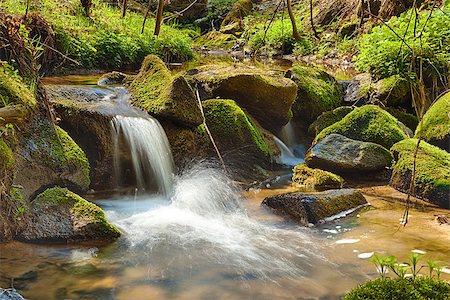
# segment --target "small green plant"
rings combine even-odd
[[[424,255],[412,251],[409,257],[409,263],[398,263],[397,257],[391,255],[385,256],[375,254],[369,261],[375,264],[376,268],[381,277],[365,283],[355,288],[342,298],[345,300],[362,299],[368,300],[371,299],[387,299],[410,300],[432,299],[435,300],[439,299],[446,300],[450,299],[450,283],[440,280],[440,274],[443,268],[438,262],[431,260],[426,261],[429,271],[428,276],[421,276],[420,272],[424,266],[419,264]],[[386,277],[389,269],[398,277],[394,278]],[[407,271],[411,271],[411,278],[407,278]],[[437,275],[437,278],[433,278],[434,271]]]

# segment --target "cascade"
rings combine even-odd
[[[291,149],[280,139],[275,136],[273,136],[275,142],[281,153],[280,157],[277,160],[278,163],[284,165],[291,166],[295,166],[299,164],[304,162],[304,161],[303,157],[296,157]]]

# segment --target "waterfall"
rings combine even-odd
[[[286,125],[282,127],[280,134],[281,140],[291,149],[293,149],[297,143],[297,140],[295,134],[294,128],[291,120]]]
[[[273,136],[275,142],[281,153],[281,154],[277,161],[280,165],[281,164],[289,166],[295,166],[299,164],[304,162],[304,161],[303,157],[296,157],[291,149],[281,140],[275,136]]]
[[[120,176],[121,162],[121,147],[120,138],[123,137],[129,148],[133,169],[135,176],[137,188],[139,192],[144,191],[151,186],[152,179],[156,181],[159,193],[167,195],[172,191],[173,179],[172,180],[174,166],[169,143],[163,129],[157,120],[149,116],[143,117],[133,117],[117,115],[111,120],[114,149],[114,160],[116,176]]]

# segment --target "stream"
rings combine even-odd
[[[411,251],[422,251],[430,259],[442,261],[445,265],[449,265],[450,226],[438,225],[433,219],[433,215],[445,212],[422,204],[412,210],[410,223],[405,227],[398,227],[404,209],[400,202],[404,195],[386,186],[376,185],[360,188],[372,206],[345,218],[314,228],[302,227],[274,214],[260,204],[265,197],[294,190],[287,181],[277,178],[268,181],[264,188],[255,187],[245,191],[241,190],[221,171],[206,163],[193,165],[180,174],[174,175],[170,152],[160,127],[153,118],[130,116],[117,116],[112,121],[115,134],[123,133],[129,141],[140,139],[131,151],[136,158],[135,173],[144,181],[139,183],[141,189],[145,190],[145,179],[152,176],[143,173],[151,171],[159,188],[152,194],[138,193],[134,196],[101,195],[90,199],[103,208],[108,219],[123,232],[123,236],[111,244],[38,245],[15,242],[0,245],[0,287],[14,286],[28,299],[338,299],[356,285],[378,276],[374,266],[366,260],[374,253],[397,255],[403,261]],[[305,151],[292,149],[278,139],[286,148],[281,159],[298,163],[295,153]],[[155,148],[159,156],[157,165],[153,160],[156,154],[149,155],[147,148]],[[92,81],[85,78],[76,84],[89,85]],[[442,277],[450,279],[447,268]]]

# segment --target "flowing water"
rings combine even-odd
[[[131,117],[118,115],[113,118],[111,122],[114,148],[114,161],[116,173],[116,177],[120,179],[121,169],[121,152],[119,140],[123,136],[130,150],[132,163],[136,181],[138,192],[143,193],[151,186],[150,182],[155,179],[160,193],[164,195],[168,195],[172,189],[173,161],[169,143],[163,129],[157,120],[149,116],[141,117]]]
[[[448,227],[436,225],[429,215],[442,212],[425,208],[411,210],[411,222],[406,229],[398,229],[398,219],[402,213],[402,206],[396,202],[402,195],[386,187],[368,188],[364,191],[373,208],[362,212],[358,215],[317,228],[300,227],[274,214],[260,205],[264,197],[290,191],[291,187],[274,190],[254,188],[246,192],[240,191],[221,171],[206,165],[193,165],[177,176],[172,176],[172,164],[166,141],[159,125],[151,119],[140,115],[124,114],[113,119],[115,140],[119,134],[128,142],[132,155],[136,157],[135,174],[141,178],[139,184],[145,187],[149,168],[157,179],[160,192],[152,195],[138,195],[133,198],[117,197],[109,199],[96,199],[96,203],[103,207],[109,220],[122,230],[123,236],[111,244],[55,245],[32,245],[15,242],[0,245],[0,286],[6,287],[12,284],[28,299],[337,299],[358,284],[378,275],[366,259],[374,252],[404,256],[414,249],[428,252],[429,257],[450,264],[448,253],[450,231]]]

